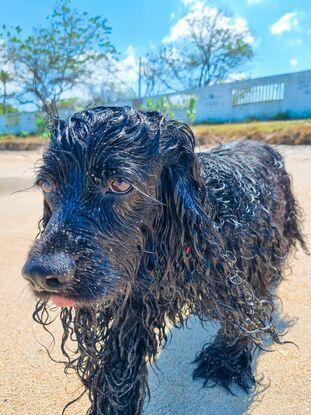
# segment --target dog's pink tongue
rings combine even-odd
[[[76,303],[76,301],[72,299],[69,299],[65,297],[58,295],[55,295],[51,296],[51,298],[52,302],[53,301],[56,306],[61,307],[71,307],[75,305]]]

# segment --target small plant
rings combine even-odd
[[[36,115],[35,121],[38,135],[43,139],[48,139],[50,133],[48,123],[46,119],[41,115]]]
[[[271,118],[273,120],[278,120],[283,121],[291,119],[290,111],[286,111],[284,112],[280,112],[276,114],[276,115]]]
[[[24,130],[25,131],[21,131],[19,134],[16,134],[20,137],[24,138],[29,136],[31,134],[29,132]]]
[[[174,118],[174,113],[172,110],[172,105],[168,97],[167,96],[163,96],[157,99],[148,98],[146,101],[147,109],[154,111],[158,111],[169,115],[170,118]]]
[[[188,123],[193,124],[195,120],[196,108],[196,99],[195,97],[191,97],[189,100],[187,114]]]

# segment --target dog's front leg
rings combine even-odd
[[[193,379],[202,378],[204,381],[204,386],[211,386],[220,385],[232,393],[231,386],[235,383],[247,393],[251,391],[256,382],[255,378],[252,372],[252,363],[254,344],[251,338],[238,332],[227,324],[222,324],[220,330],[212,343],[205,344],[201,352],[197,354],[194,362],[198,365],[193,374]]]
[[[148,372],[147,367],[148,361],[155,358],[158,344],[155,332],[160,327],[150,313],[147,313],[143,305],[134,304],[130,300],[122,312],[118,310],[105,336],[105,345],[99,364],[95,360],[94,364],[98,365],[92,378],[88,381],[86,386],[89,390],[92,404],[90,415],[141,415],[145,397],[148,390]]]

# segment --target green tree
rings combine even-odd
[[[232,73],[242,69],[253,57],[252,38],[246,23],[243,19],[234,17],[229,13],[213,7],[202,5],[201,9],[192,10],[172,28],[171,35],[166,38],[156,52],[150,54],[146,57],[143,72],[148,93],[161,92],[171,90],[175,91],[206,86],[224,80]]]
[[[17,113],[18,109],[14,107],[10,104],[6,103],[4,107],[2,103],[0,103],[0,114],[1,114]]]
[[[59,109],[64,109],[71,108],[75,109],[76,108],[78,103],[78,99],[76,98],[66,98],[64,99],[60,99],[57,105]]]
[[[3,93],[2,94],[2,104],[1,106],[2,114],[4,114],[8,112],[7,109],[7,96],[8,98],[7,89],[7,85],[11,80],[11,78],[10,73],[4,70],[0,70],[0,81],[2,84]]]
[[[98,60],[109,56],[113,56],[116,52],[110,40],[111,29],[108,25],[106,19],[99,16],[90,17],[87,12],[80,12],[71,8],[71,0],[60,0],[55,7],[51,15],[47,17],[47,26],[34,28],[32,34],[28,36],[23,36],[21,27],[17,27],[13,30],[7,29],[4,25],[2,35],[6,50],[7,58],[12,64],[22,89],[18,97],[21,103],[34,103],[37,107],[48,115],[53,116],[57,111],[57,104],[64,92],[70,90],[82,80],[86,78]]]

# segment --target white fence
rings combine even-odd
[[[208,122],[229,122],[256,119],[293,118],[311,118],[311,70],[306,71],[228,83],[224,83],[177,93],[141,99],[130,99],[113,104],[147,108],[148,99],[156,102],[164,98],[170,102],[175,118],[189,122],[188,109],[190,98],[194,98],[196,103],[195,110],[195,123]],[[31,112],[23,112],[4,115],[0,115],[0,133],[12,134],[33,133],[37,132],[36,118],[39,113]],[[65,117],[72,111],[68,110],[62,111],[60,116]]]
[[[219,121],[224,122],[237,121],[249,119],[271,119],[280,117],[297,118],[306,118],[311,117],[311,70],[290,74],[273,76],[219,85],[203,88],[197,91],[197,103],[196,122],[209,121]]]
[[[195,97],[196,103],[195,123],[208,122],[231,122],[256,119],[265,120],[279,118],[289,118],[293,119],[302,118],[311,118],[311,70],[308,71],[279,75],[229,83],[224,83],[206,87],[191,90],[180,93],[165,95],[171,102],[174,109],[174,103],[180,96],[185,103],[186,101],[185,97]],[[187,104],[183,108],[177,105],[177,110],[173,111],[176,117],[187,121]],[[161,96],[152,98],[155,101],[161,98]],[[146,105],[146,97],[141,101]]]

